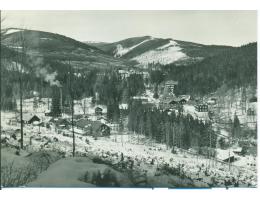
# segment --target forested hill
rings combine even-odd
[[[184,94],[184,93],[204,95],[209,93],[214,92],[219,88],[225,84],[229,88],[252,86],[257,86],[257,43],[251,43],[237,48],[226,50],[219,54],[211,57],[209,57],[198,63],[193,64],[188,66],[176,66],[173,64],[167,65],[163,67],[163,70],[167,71],[165,79],[170,79],[179,81],[179,84],[175,91],[180,94]]]
[[[1,56],[9,56],[12,60],[14,55],[9,55],[12,49],[21,50],[22,46],[26,49],[26,53],[28,57],[32,58],[31,61],[32,62],[41,58],[43,65],[48,65],[52,66],[56,71],[58,67],[64,67],[63,64],[69,61],[74,67],[80,70],[86,70],[95,68],[102,69],[106,69],[110,67],[119,67],[124,68],[126,65],[126,61],[121,59],[114,58],[103,51],[97,48],[78,41],[63,35],[47,32],[32,30],[10,28],[2,38],[1,42],[3,46],[8,47],[4,50],[9,50],[8,52],[3,50]],[[39,65],[38,61],[36,64]]]

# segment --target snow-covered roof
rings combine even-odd
[[[24,113],[23,115],[23,119],[24,121],[28,121],[32,119],[34,116],[40,119],[38,116],[32,113]]]
[[[182,99],[188,101],[190,100],[190,95],[181,95],[177,96],[182,100]]]
[[[230,157],[236,156],[235,155],[231,149],[230,151],[228,150],[216,149],[216,158],[223,161],[224,160],[228,159]]]
[[[80,129],[74,128],[74,132],[78,134],[85,134],[86,132],[85,131]],[[71,128],[68,130],[72,132],[72,128]]]
[[[235,152],[241,152],[242,151],[242,147],[235,147],[237,148],[233,148],[232,151]]]

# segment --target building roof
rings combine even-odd
[[[37,115],[30,113],[24,113],[23,116],[23,120],[26,121],[30,121],[33,117],[37,117],[40,121],[40,119]]]
[[[84,131],[80,129],[74,128],[74,132],[78,134],[85,134],[85,131]],[[72,128],[71,128],[68,130],[72,132]]]
[[[83,128],[88,128],[92,127],[93,132],[97,132],[100,128],[100,127],[106,125],[104,126],[108,126],[99,121],[90,121],[86,119],[82,119],[78,121],[77,120],[76,124],[78,127]]]
[[[89,120],[87,119],[81,119],[77,121],[76,124],[78,127],[82,128],[86,128],[90,126],[91,125]]]
[[[53,118],[50,120],[49,121],[59,125],[63,125],[62,124],[66,125],[70,124],[69,120],[64,118]]]
[[[100,111],[104,110],[100,107],[96,107],[95,110],[95,111],[98,110],[102,110]]]
[[[107,125],[104,124],[99,121],[91,121],[91,126],[93,131],[96,132],[101,128],[101,126],[105,125],[106,127]]]
[[[216,158],[222,160],[223,161],[229,159],[231,157],[235,156],[235,155],[232,151],[231,149],[229,153],[229,150],[216,149]]]
[[[178,98],[179,96],[180,100],[184,100],[189,101],[190,99],[190,95],[179,95]]]

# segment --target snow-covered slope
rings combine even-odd
[[[144,65],[147,65],[151,63],[159,63],[164,65],[167,64],[173,63],[180,60],[188,59],[188,57],[183,51],[182,53],[182,49],[177,43],[177,42],[171,40],[166,44],[153,50],[148,51],[140,55],[133,58],[131,59],[135,60]]]
[[[133,46],[126,48],[125,48],[120,44],[119,43],[116,47],[116,50],[114,52],[114,56],[117,57],[121,57],[126,54],[130,51],[137,47],[138,46],[150,40],[148,39],[146,40],[145,40]]]
[[[155,63],[164,64],[162,65],[173,63],[180,60],[187,59],[188,57],[183,51],[182,53],[182,49],[179,44],[175,41],[171,39],[162,40],[157,38],[155,38],[148,36],[149,37],[144,37],[143,40],[134,42],[133,43],[129,45],[129,43],[120,42],[116,45],[116,49],[113,52],[113,56],[116,57],[121,57],[125,58],[126,57],[130,59],[130,60],[134,60],[143,65],[146,66],[151,63]]]

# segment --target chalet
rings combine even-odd
[[[51,116],[51,111],[49,110],[45,110],[44,113],[45,116]]]
[[[127,110],[128,108],[128,104],[126,103],[123,103],[119,104],[119,109],[122,110]]]
[[[148,103],[148,97],[144,96],[136,96],[132,97],[133,100],[140,101],[143,103]]]
[[[100,136],[109,136],[110,134],[110,127],[105,124],[102,123],[98,121],[92,121],[91,123],[90,130],[90,134],[97,137]]]
[[[86,119],[81,119],[76,122],[76,128],[85,131],[87,135],[90,135],[98,137],[99,136],[109,136],[110,134],[110,127],[105,124],[104,124],[99,121],[90,121]]]
[[[237,160],[237,158],[236,158],[234,153],[231,150],[229,153],[229,150],[216,149],[216,158],[221,161],[224,162],[229,163],[229,162],[231,163]]]
[[[180,95],[178,96],[179,100],[179,103],[183,104],[187,103],[190,99],[191,98],[190,95]]]
[[[96,107],[95,110],[95,114],[98,115],[102,115],[103,109],[100,107]]]
[[[208,105],[206,104],[198,104],[196,105],[195,106],[195,110],[198,112],[208,112]]]
[[[228,157],[227,158],[222,160],[224,162],[230,163],[229,162],[231,163],[237,160],[235,158],[232,154],[232,156]]]
[[[121,78],[124,79],[128,78],[130,75],[128,71],[126,70],[118,70],[118,72]]]
[[[181,96],[167,97],[160,100],[160,106],[165,109],[167,109],[175,107],[176,105],[180,105],[185,104],[190,100],[190,95],[179,95]]]
[[[26,113],[23,115],[23,119],[22,122],[26,124],[31,124],[36,121],[40,122],[40,118],[36,115],[28,113]]]
[[[242,147],[236,147],[238,148],[234,148],[233,151],[235,154],[241,155],[242,153]]]

